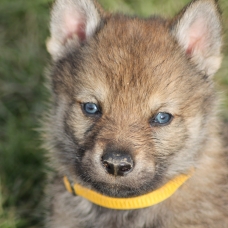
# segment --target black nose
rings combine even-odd
[[[116,176],[123,176],[127,174],[132,171],[133,167],[133,161],[130,155],[127,153],[123,151],[114,151],[110,150],[112,151],[108,151],[103,155],[102,160],[102,164],[109,174]]]

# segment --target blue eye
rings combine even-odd
[[[151,123],[157,125],[164,125],[169,124],[172,119],[173,116],[171,114],[163,112],[158,113],[155,117],[156,118],[153,118]]]
[[[92,103],[84,103],[83,106],[83,108],[86,114],[93,115],[100,114],[100,110],[98,106],[96,104]]]

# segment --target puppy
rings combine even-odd
[[[57,0],[53,6],[50,28],[51,36],[46,45],[53,59],[50,74],[50,87],[52,94],[52,106],[44,125],[45,131],[44,138],[54,172],[50,176],[47,197],[47,210],[46,227],[51,228],[171,228],[228,228],[228,174],[227,147],[222,140],[221,129],[226,128],[220,122],[217,116],[219,104],[213,81],[213,76],[221,65],[221,24],[217,1],[213,0],[194,0],[172,19],[166,19],[156,16],[146,19],[105,12],[95,0]]]

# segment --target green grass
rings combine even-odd
[[[38,120],[44,109],[43,102],[47,95],[43,85],[44,79],[44,68],[47,64],[48,56],[45,50],[45,40],[48,35],[48,13],[50,6],[47,1],[37,0],[38,1],[21,0],[13,1],[1,0],[0,4],[0,94],[1,98],[0,103],[0,175],[1,186],[0,193],[0,228],[21,227],[32,227],[33,224],[38,224],[39,218],[35,209],[37,208],[42,194],[45,176],[44,173],[43,152],[40,148],[39,134],[35,130],[38,126]]]
[[[39,134],[35,129],[39,127],[39,120],[45,109],[44,101],[48,98],[48,93],[43,84],[45,80],[44,75],[45,68],[49,60],[45,47],[45,41],[48,36],[48,30],[49,12],[52,0],[1,0],[0,3],[0,228],[40,227],[42,223],[42,219],[39,214],[41,210],[40,201],[43,195],[43,191],[45,179],[45,173],[44,152],[41,148],[41,144]],[[143,0],[101,0],[102,5],[107,9],[122,11],[131,14],[137,13],[138,15],[147,16],[154,13],[171,16],[185,4],[189,0]],[[217,74],[216,78],[224,92],[228,97],[228,40],[225,36],[224,55],[225,53],[223,64],[221,69]],[[225,33],[228,33],[228,0],[221,0],[222,9],[224,10],[224,17]],[[228,99],[225,98],[223,106],[227,111]],[[225,117],[228,119],[228,112],[223,112]]]

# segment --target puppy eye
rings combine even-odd
[[[82,107],[85,113],[89,115],[96,115],[101,113],[100,110],[99,106],[93,103],[84,103],[83,105],[82,103]]]
[[[158,113],[153,119],[152,118],[151,125],[166,125],[170,123],[173,117],[171,114],[163,112]]]

